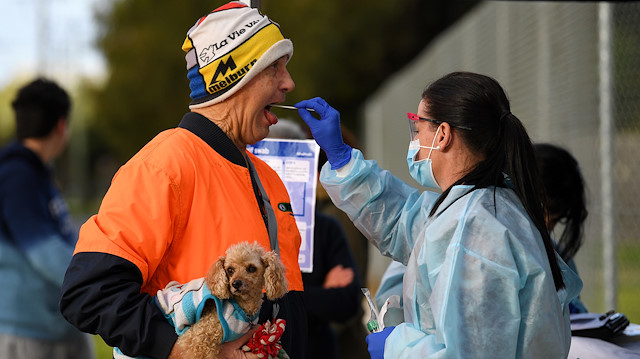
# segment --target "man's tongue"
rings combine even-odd
[[[271,112],[269,110],[265,109],[265,116],[269,121],[272,126],[278,122],[278,118]]]

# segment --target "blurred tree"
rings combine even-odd
[[[101,29],[98,44],[104,55],[108,66],[109,74],[103,87],[94,87],[92,91],[95,113],[95,130],[99,132],[119,162],[124,162],[157,133],[178,124],[183,114],[188,111],[189,92],[184,55],[181,48],[187,31],[199,17],[212,10],[215,5],[210,1],[201,0],[177,1],[128,0],[115,0],[108,12],[96,15]]]
[[[4,88],[0,89],[0,147],[7,143],[12,139],[15,138],[15,123],[14,112],[11,104],[15,100],[18,89],[33,79],[24,79],[21,77],[15,79],[6,85]]]
[[[640,22],[636,21],[638,3],[631,4],[617,4],[613,8],[614,26],[612,65],[614,78],[613,79],[613,105],[616,130],[627,132],[640,132],[640,86],[636,85],[640,82],[640,38]]]
[[[11,106],[10,104],[13,100],[12,96],[15,95],[7,89],[9,88],[5,88],[0,91],[0,146],[1,146],[8,142],[13,135],[14,130],[15,126],[11,111]]]
[[[321,95],[342,112],[344,125],[357,133],[357,116],[359,107],[384,79],[402,67],[420,52],[430,40],[478,1],[467,0],[451,2],[414,0],[322,1],[300,0],[286,2],[262,0],[262,11],[280,24],[285,35],[293,40],[295,50],[289,69],[296,83],[296,90],[288,96],[288,103]],[[109,75],[104,86],[92,91],[96,112],[96,128],[122,163],[159,131],[177,125],[189,102],[189,91],[184,58],[181,46],[187,31],[199,17],[227,2],[196,0],[187,1],[115,0],[110,10],[98,16],[101,32],[98,44],[105,56],[109,69]]]
[[[296,83],[296,89],[290,96],[294,101],[317,96],[324,97],[333,106],[340,110],[343,124],[358,134],[358,111],[364,102],[382,82],[409,62],[438,34],[460,17],[479,1],[376,0],[328,1],[299,0],[287,2],[285,6],[278,0],[261,0],[262,10],[280,24],[283,31],[294,42],[294,56],[288,67]]]

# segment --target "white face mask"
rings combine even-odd
[[[440,146],[433,147],[440,128],[439,126],[432,142],[431,146],[421,146],[418,139],[410,141],[407,156],[407,161],[409,169],[411,175],[417,182],[423,186],[433,188],[440,188],[433,174],[431,155],[433,150],[439,150]],[[420,148],[425,148],[430,150],[427,158],[422,160],[416,161],[415,158]]]

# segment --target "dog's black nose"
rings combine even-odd
[[[240,280],[235,280],[236,281],[233,281],[232,285],[237,291],[242,285],[242,281]]]

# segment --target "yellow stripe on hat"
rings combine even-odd
[[[187,52],[193,48],[194,48],[192,41],[189,36],[187,36],[184,41],[182,46],[182,50],[185,52]]]
[[[206,84],[206,91],[210,94],[223,93],[236,84],[247,74],[262,55],[272,46],[277,42],[284,39],[280,29],[275,24],[271,23],[263,28],[249,39],[226,55],[208,64],[199,70],[203,77]],[[187,37],[183,46],[183,50],[187,51],[193,46]]]

